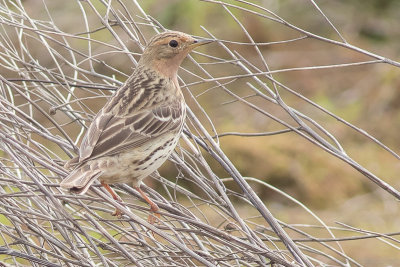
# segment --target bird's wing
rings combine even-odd
[[[176,101],[169,104],[139,111],[125,116],[101,112],[97,116],[89,128],[80,148],[80,162],[90,159],[118,154],[129,149],[133,149],[141,146],[155,137],[174,131],[178,131],[182,126],[182,118],[185,112],[184,107],[180,101]]]
[[[113,113],[107,113],[106,114],[105,109],[102,109],[96,116],[91,124],[88,129],[85,136],[84,137],[81,144],[79,154],[79,162],[83,161],[88,158],[89,158],[92,153],[95,146],[101,135],[106,128],[110,121],[113,117]]]

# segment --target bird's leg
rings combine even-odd
[[[134,187],[141,195],[145,201],[149,204],[151,208],[150,209],[152,213],[153,214],[150,214],[148,218],[148,222],[151,224],[154,224],[159,218],[160,220],[160,215],[158,212],[159,208],[145,193],[141,190],[139,186],[134,186]],[[155,215],[157,216],[154,216]]]
[[[101,180],[101,185],[108,191],[115,201],[122,202],[122,200],[113,190],[108,184],[102,181]],[[118,216],[118,217],[122,216],[123,212],[120,209],[116,208],[114,212],[113,211],[112,216]]]

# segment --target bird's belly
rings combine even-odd
[[[106,157],[98,159],[98,168],[104,173],[100,176],[99,180],[109,184],[118,183],[127,183],[136,186],[140,184],[142,180],[158,169],[169,157],[176,146],[180,135],[175,135],[177,134],[162,138],[146,143],[146,145],[124,152],[112,157]]]

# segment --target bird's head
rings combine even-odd
[[[200,39],[196,39],[189,35],[181,32],[172,31],[168,31],[163,33],[156,35],[151,39],[142,56],[139,62],[141,64],[151,68],[159,72],[163,75],[169,78],[175,78],[179,67],[183,60],[191,50],[198,46],[212,42],[210,40]]]

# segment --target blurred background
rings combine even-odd
[[[244,176],[257,177],[279,187],[313,208],[329,209],[345,203],[352,197],[370,193],[376,190],[376,186],[350,167],[293,134],[284,134],[259,138],[231,137],[220,138],[223,148]],[[363,129],[395,151],[400,152],[400,69],[384,64],[371,65],[287,72],[274,75],[276,79],[356,126]],[[318,1],[319,6],[349,43],[360,48],[394,60],[400,60],[400,28],[395,26],[399,23],[400,2],[392,0],[363,1]],[[191,0],[171,1],[141,1],[142,7],[165,27],[207,37],[198,25],[202,25],[219,39],[248,43],[248,39],[228,13],[210,3]],[[292,43],[261,46],[260,49],[271,70],[348,63],[367,60],[366,55],[312,39],[307,39]],[[354,157],[364,166],[385,179],[390,184],[399,186],[400,162],[391,155],[354,131],[323,114],[317,114],[316,121],[323,121],[323,125],[337,137],[350,155]],[[224,95],[217,91],[203,94],[198,100],[207,111],[220,114],[212,119],[219,133],[232,131],[249,132],[276,131],[283,128],[262,116],[257,116],[232,104],[225,104]],[[255,1],[260,5],[272,10],[281,17],[293,24],[315,34],[334,40],[339,40],[337,35],[326,21],[315,9],[310,1]],[[256,43],[268,43],[300,37],[298,33],[271,21],[232,10]],[[257,66],[263,68],[254,48],[227,44]],[[296,98],[289,95],[283,95],[287,103],[305,112],[313,111]],[[208,54],[223,57],[218,47],[211,45],[203,48]],[[233,72],[229,70],[219,70],[223,76]],[[259,192],[265,198],[274,197],[268,193]],[[235,92],[244,96],[239,84]],[[203,92],[201,87],[194,94]],[[236,1],[225,1],[239,5]]]
[[[143,0],[138,1],[143,10],[168,29],[181,31],[206,38],[210,37],[202,26],[218,39],[228,41],[224,45],[235,51],[262,71],[266,71],[262,58],[268,65],[276,80],[350,123],[365,131],[397,153],[400,153],[400,68],[388,64],[378,63],[336,67],[336,65],[373,60],[364,53],[359,53],[361,49],[396,61],[400,61],[400,29],[399,25],[400,1],[390,0],[318,1],[318,5],[348,43],[356,47],[359,51],[313,38],[305,38],[290,42],[281,42],[303,37],[300,33],[268,18],[268,13],[263,17],[252,15],[237,8],[229,8],[255,42],[265,44],[259,46],[259,52],[250,45],[243,45],[250,40],[230,13],[210,1],[184,0]],[[283,191],[300,201],[324,219],[325,223],[338,227],[337,221],[373,232],[400,233],[400,208],[396,199],[373,183],[352,167],[292,132],[274,135],[250,137],[228,135],[220,137],[221,147],[243,176],[257,178]],[[199,83],[184,89],[188,105],[211,131],[211,126],[204,114],[209,115],[217,133],[235,132],[248,133],[272,132],[286,129],[282,125],[236,101],[220,88],[213,88],[208,84]],[[287,105],[302,112],[321,124],[340,142],[347,154],[367,169],[394,187],[400,189],[400,160],[359,132],[312,106],[287,91],[281,90],[281,96]],[[281,0],[277,1],[253,1],[258,5],[272,11],[293,25],[318,36],[337,41],[342,41],[333,28],[310,1]],[[114,88],[120,85],[132,71],[134,65],[124,52],[115,48],[117,41],[108,31],[98,30],[103,26],[94,18],[88,17],[92,31],[91,38],[110,45],[97,48],[99,63],[93,66],[97,72],[114,79],[108,82]],[[364,266],[399,266],[398,241],[391,246],[367,239],[361,242],[349,241],[341,243],[348,255],[354,257]],[[254,189],[278,219],[289,220],[292,224],[307,225],[312,221],[299,207],[281,195],[256,183],[252,184]],[[74,1],[47,1],[52,20],[65,32],[73,34],[84,33],[83,20],[70,14],[79,14],[79,8]],[[202,47],[191,55],[198,61],[202,62],[215,77],[235,75],[240,72],[235,64],[206,65],[210,61],[208,57],[229,59],[229,55],[217,43]],[[281,108],[256,98],[246,85],[251,79],[244,78],[232,81],[229,87],[232,92],[251,101],[282,120],[293,122]],[[103,105],[111,91],[102,91],[94,98],[86,100],[89,120]],[[47,17],[48,11],[34,1],[24,0],[24,7],[33,18]],[[195,70],[189,58],[184,62],[180,75],[187,85],[199,79],[191,72]],[[137,60],[141,51],[125,32],[114,29],[129,49]],[[173,182],[177,179],[178,171],[172,162],[168,162],[158,172]],[[212,158],[207,158],[214,172],[221,178],[229,176]],[[63,128],[79,142],[80,129],[72,123]],[[38,57],[42,66],[55,69],[51,58],[41,56],[38,48]],[[250,5],[236,1],[224,1],[225,3],[257,10]],[[61,159],[67,160],[69,156],[57,148],[53,147]],[[66,116],[57,111],[55,118],[66,121]],[[156,188],[160,186],[156,181],[150,180],[145,183]],[[155,32],[144,32],[146,40]],[[100,10],[105,8],[93,1],[93,5]],[[73,44],[79,47],[80,39],[73,39]],[[226,183],[228,188],[237,190],[234,184]],[[77,91],[77,96],[84,97],[87,93]],[[87,68],[89,63],[84,61],[80,67]],[[1,69],[2,75],[7,76],[7,69]],[[136,16],[141,17],[141,11],[135,10]],[[132,3],[126,2],[126,7],[131,9]],[[51,109],[51,105],[43,104],[46,109]],[[82,40],[82,50],[87,45]],[[328,67],[313,69],[317,66]]]

